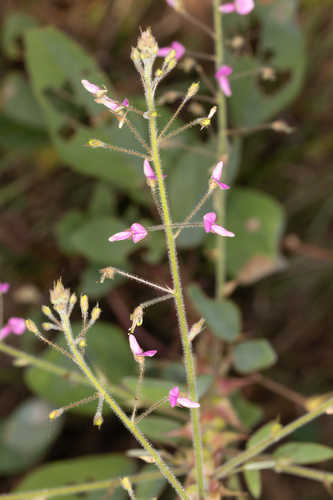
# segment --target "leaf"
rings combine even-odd
[[[69,485],[108,479],[128,475],[134,472],[134,463],[128,458],[120,454],[112,453],[114,454],[96,455],[92,455],[75,459],[57,461],[57,462],[40,467],[27,475],[15,490],[17,492],[56,487],[63,485]],[[101,500],[105,498],[106,490],[102,489],[84,495],[85,500]],[[128,497],[124,490],[118,487],[112,495],[112,500],[126,500]],[[66,500],[80,500],[82,497],[82,493],[66,495]],[[64,496],[55,496],[53,500],[60,500]]]
[[[145,500],[149,499],[158,498],[162,492],[166,484],[166,480],[162,475],[161,477],[152,481],[139,482],[135,489],[136,500]],[[156,466],[152,465],[145,465],[140,471],[140,473],[156,472]]]
[[[262,491],[261,475],[259,471],[257,470],[245,470],[243,473],[247,486],[251,494],[254,498],[260,498]]]
[[[3,24],[1,34],[1,44],[4,54],[10,59],[16,60],[21,58],[22,51],[22,39],[24,34],[27,30],[37,26],[38,22],[35,18],[25,13],[16,10],[6,15],[5,21]]]
[[[76,247],[72,244],[71,239],[72,235],[85,221],[85,214],[77,210],[71,210],[66,213],[57,223],[55,227],[55,234],[57,239],[57,243],[61,250],[67,254],[71,255],[76,253]]]
[[[241,188],[243,189],[233,189],[228,198],[226,227],[237,235],[235,238],[226,238],[227,258],[228,271],[232,276],[237,278],[238,273],[241,271],[249,260],[259,256],[268,258],[272,261],[277,261],[279,258],[279,246],[285,218],[282,207],[271,197],[255,190]]]
[[[264,413],[261,407],[249,401],[245,398],[241,392],[231,394],[231,401],[233,406],[236,411],[238,416],[242,423],[247,429],[251,429],[261,421],[264,417]]]
[[[255,432],[254,433],[247,442],[246,447],[246,449],[251,448],[257,444],[261,441],[273,435],[273,432],[276,426],[279,425],[276,420],[275,420],[265,424],[265,425],[261,427]]]
[[[289,442],[281,446],[274,451],[273,455],[275,459],[285,459],[289,463],[306,464],[317,463],[328,460],[333,458],[333,448],[328,447],[320,444],[312,443],[293,442]]]
[[[143,433],[149,438],[154,441],[159,442],[165,444],[174,444],[180,439],[177,437],[173,437],[169,435],[170,432],[178,430],[182,427],[182,424],[174,420],[162,417],[156,416],[146,416],[143,420],[139,422],[138,426]]]
[[[138,149],[137,143],[131,132],[125,126],[120,130],[114,118],[112,124],[100,118],[101,116],[112,117],[105,107],[97,104],[81,84],[81,79],[86,78],[99,85],[106,85],[109,90],[110,85],[106,75],[101,72],[92,58],[70,38],[53,27],[29,30],[26,36],[26,61],[34,92],[43,112],[50,133],[61,159],[76,170],[87,175],[111,181],[114,185],[129,192],[137,198],[144,199],[148,195],[141,188],[144,184],[141,168],[142,160],[132,158],[121,153],[84,147],[90,139],[95,138],[108,143],[111,136],[113,144],[124,145],[129,148]],[[136,125],[146,128],[145,120],[133,119]],[[103,124],[93,127],[89,123],[96,124],[96,120]]]
[[[4,115],[0,115],[0,147],[6,150],[13,151],[33,151],[49,143],[48,135],[41,129],[20,124],[7,117]]]
[[[5,474],[16,473],[26,468],[41,458],[60,433],[63,423],[62,419],[58,419],[54,425],[50,426],[48,415],[52,408],[44,402],[36,399],[30,398],[16,408],[9,418],[1,423],[0,432],[0,473]]]
[[[156,378],[145,377],[143,381],[141,393],[141,399],[145,402],[151,404],[155,403],[163,398],[168,395],[171,388],[174,387],[175,383],[171,381],[164,380]],[[126,377],[122,380],[122,384],[127,388],[134,394],[136,390],[138,379],[137,377]],[[185,386],[178,384],[181,391],[185,391]]]
[[[214,334],[219,338],[229,342],[236,340],[241,330],[241,319],[239,309],[229,300],[216,301],[205,296],[198,286],[193,285],[188,288],[189,297],[190,296],[201,316],[206,320],[207,324]]]
[[[99,270],[96,266],[92,266],[85,269],[81,274],[79,289],[80,293],[86,293],[90,299],[97,299],[101,297],[106,295],[110,290],[119,284],[120,280],[116,279],[111,280],[107,278],[102,284],[100,281],[101,273],[100,275]]]
[[[277,82],[263,84],[257,74],[249,74],[244,78],[235,78],[232,82],[232,97],[230,101],[232,120],[236,126],[255,126],[268,120],[287,105],[297,96],[303,84],[306,66],[306,53],[304,40],[297,21],[296,5],[293,0],[277,0],[266,4],[258,3],[252,17],[258,18],[260,25],[257,47],[255,56],[247,54],[242,55],[238,53],[234,55],[229,54],[228,61],[233,68],[234,74],[254,71],[263,66],[271,66],[277,73]],[[246,20],[237,20],[245,24]]]
[[[128,342],[123,333],[115,326],[100,321],[92,327],[87,336],[88,342],[87,354],[91,365],[98,368],[113,385],[119,383],[124,376],[133,373],[135,368],[133,359],[128,346]],[[25,374],[25,379],[28,386],[34,393],[41,397],[50,401],[57,407],[61,407],[73,402],[89,396],[94,392],[94,388],[55,375],[44,371],[36,367],[30,367]],[[42,359],[67,368],[72,371],[76,369],[71,361],[59,353],[53,350],[48,349],[42,354]],[[91,415],[96,409],[96,402],[92,402],[71,410],[71,411],[87,415]]]
[[[254,339],[256,340],[251,340],[240,343],[233,349],[233,363],[235,368],[239,373],[246,374],[271,367],[277,361],[277,356],[270,343],[265,339]]]

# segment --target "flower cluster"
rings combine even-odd
[[[220,6],[219,10],[224,14],[229,13],[235,12],[241,15],[246,15],[250,13],[254,8],[255,7],[254,0],[234,0],[233,2],[229,2],[224,4]]]
[[[12,333],[16,335],[20,335],[24,333],[25,329],[25,319],[18,317],[12,317],[8,320],[7,324],[0,329],[0,340],[2,340]],[[7,282],[0,282],[0,296],[6,294],[10,288],[10,284]]]

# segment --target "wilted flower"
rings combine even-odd
[[[228,77],[230,76],[232,72],[232,68],[231,67],[226,65],[222,65],[215,74],[215,78],[216,78],[220,87],[225,95],[229,97],[232,94]]]
[[[157,350],[153,350],[143,351],[143,350],[137,341],[135,336],[132,334],[129,335],[129,340],[130,348],[135,358],[136,357],[153,357],[157,352]]]
[[[200,407],[200,404],[189,399],[185,397],[179,397],[180,395],[180,391],[178,386],[174,386],[169,392],[169,401],[172,408],[173,408],[178,404],[184,407],[191,408],[196,408]]]
[[[254,0],[234,0],[234,2],[230,2],[222,5],[219,8],[220,11],[224,13],[228,13],[235,12],[241,15],[246,15],[250,13],[254,8],[255,7]]]
[[[170,46],[162,47],[158,50],[158,56],[163,57],[167,56],[172,49],[175,51],[175,56],[177,61],[181,59],[185,52],[185,48],[182,44],[177,41],[173,41]]]
[[[6,282],[2,282],[1,284],[0,282],[0,294],[4,294],[7,293],[10,287],[10,284]]]
[[[87,80],[80,80],[85,89],[96,96],[95,102],[102,104],[113,111],[118,111],[124,107],[128,107],[129,103],[127,98],[124,99],[120,105],[106,95],[107,91],[106,86],[102,89],[98,86],[92,83]]]
[[[221,226],[217,224],[215,224],[216,219],[216,215],[214,212],[210,212],[206,214],[205,214],[203,218],[204,222],[204,227],[206,232],[212,232],[222,236],[230,237],[234,237],[236,235]]]
[[[220,181],[222,174],[223,166],[223,162],[221,161],[219,162],[218,162],[213,171],[210,179],[213,184],[216,183],[217,183],[219,187],[223,190],[231,189],[230,188],[230,186],[221,182]]]
[[[133,242],[136,243],[145,238],[148,234],[146,230],[141,224],[137,223],[133,223],[129,229],[125,231],[117,233],[111,236],[111,237],[107,240],[111,242],[129,239],[132,239]]]

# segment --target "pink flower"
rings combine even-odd
[[[175,50],[175,56],[177,60],[177,61],[181,59],[185,52],[185,47],[180,43],[176,41],[175,41],[171,43],[171,46],[163,47],[160,48],[158,52],[158,56],[163,57],[167,56],[169,52],[173,49]]]
[[[226,13],[236,12],[241,15],[246,15],[250,13],[254,8],[255,7],[254,0],[234,0],[234,2],[225,4],[220,6],[219,9],[221,12]]]
[[[145,238],[148,234],[146,230],[141,224],[137,223],[133,223],[129,229],[125,231],[117,233],[111,236],[111,237],[107,240],[111,242],[118,241],[132,238],[132,242],[136,243]]]
[[[132,334],[129,335],[129,340],[130,348],[135,358],[136,356],[141,357],[153,357],[157,352],[157,350],[153,350],[143,351],[141,347],[138,343],[135,336]]]
[[[180,393],[179,387],[175,385],[169,392],[169,401],[172,408],[173,408],[178,404],[184,407],[191,408],[196,408],[200,407],[200,404],[189,399],[184,397],[179,397]]]
[[[232,94],[228,77],[232,73],[232,69],[231,67],[226,65],[222,65],[218,70],[215,75],[215,77],[217,80],[224,94],[229,97]]]
[[[222,190],[225,190],[230,189],[230,186],[221,182],[220,181],[222,174],[223,167],[223,163],[221,160],[215,167],[212,173],[211,177],[211,181],[217,183]]]
[[[82,84],[87,91],[95,95],[96,97],[95,102],[102,104],[113,111],[117,111],[124,107],[128,107],[129,103],[127,98],[124,99],[121,105],[118,104],[113,100],[104,94],[108,93],[105,87],[102,89],[98,86],[92,83],[87,80],[81,80]]]
[[[102,89],[98,86],[88,81],[83,79],[81,82],[85,89],[89,92],[98,96],[101,95],[105,94],[107,90],[105,89],[106,88]]]
[[[208,213],[203,216],[204,222],[204,227],[206,232],[212,232],[222,236],[230,237],[234,237],[236,235],[221,226],[217,224],[215,224],[216,219],[216,215],[213,211]]]
[[[1,284],[0,282],[0,294],[4,294],[7,293],[10,287],[10,284],[6,282],[2,282]]]
[[[16,335],[20,335],[24,333],[26,327],[25,326],[25,320],[22,318],[15,317],[11,317],[8,321],[7,325],[0,329],[0,340],[1,340],[5,338],[11,333],[15,334]]]
[[[175,0],[166,0],[167,4],[171,7],[174,8],[175,6]]]
[[[155,173],[148,160],[146,158],[144,161],[144,165],[143,170],[144,168],[144,174],[148,181],[149,180],[157,180],[157,177]],[[161,176],[164,178],[167,176],[165,175]]]

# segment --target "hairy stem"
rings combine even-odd
[[[137,440],[151,456],[159,469],[164,476],[176,491],[181,499],[185,500],[189,500],[181,484],[169,468],[156,450],[152,446],[142,433],[125,413],[111,396],[104,388],[100,382],[95,376],[84,360],[76,345],[73,337],[70,323],[66,312],[59,312],[61,319],[63,330],[68,344],[77,364],[99,394],[103,396],[106,402],[122,422],[125,427],[132,433]]]
[[[162,167],[159,154],[158,131],[155,113],[155,107],[154,98],[152,90],[152,69],[147,65],[145,69],[145,76],[146,98],[149,115],[149,125],[153,164],[154,162],[155,170],[157,176],[163,217],[162,221],[165,226],[165,231],[168,251],[170,270],[172,275],[174,290],[174,297],[179,323],[181,337],[184,353],[184,362],[186,370],[189,395],[192,400],[197,401],[198,396],[196,385],[195,366],[192,352],[192,348],[188,333],[188,328],[183,299],[183,294],[178,265],[178,261],[176,245],[171,227],[172,223],[163,176]],[[193,408],[191,411],[194,450],[196,465],[198,492],[198,499],[205,499],[203,460],[200,421],[200,416],[198,408]]]

